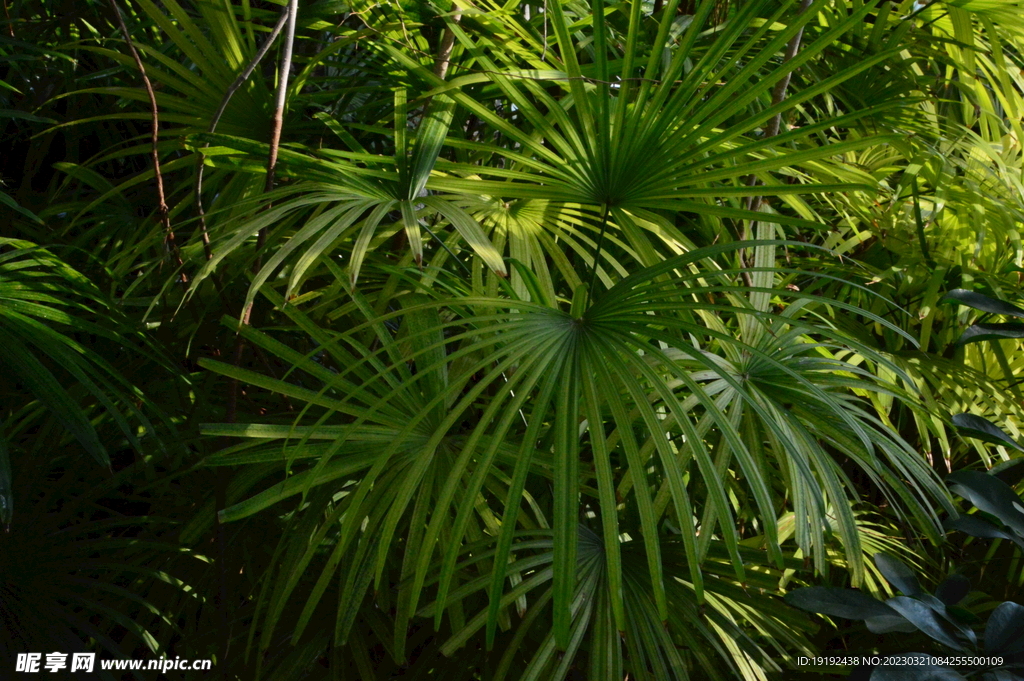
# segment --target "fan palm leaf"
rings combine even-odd
[[[300,366],[323,387],[313,390],[208,360],[205,367],[308,403],[320,426],[296,430],[259,426],[275,437],[299,437],[297,448],[261,450],[291,468],[301,456],[311,461],[293,476],[222,512],[224,520],[241,518],[295,495],[305,498],[321,485],[344,491],[328,516],[343,520],[329,560],[299,625],[300,631],[350,545],[365,577],[342,591],[340,611],[360,601],[371,582],[380,583],[398,534],[412,511],[415,531],[406,535],[409,580],[403,590],[404,620],[414,614],[428,579],[437,577],[437,601],[447,603],[463,538],[481,531],[496,534],[496,565],[506,564],[520,516],[520,503],[506,504],[496,525],[481,497],[498,469],[508,476],[499,486],[502,498],[520,499],[538,473],[553,484],[553,630],[559,646],[569,646],[573,635],[577,519],[589,503],[600,516],[609,603],[617,628],[625,627],[618,504],[623,497],[636,504],[641,537],[657,537],[666,516],[680,531],[695,596],[704,598],[702,566],[713,539],[720,539],[739,581],[745,577],[732,495],[740,487],[760,518],[776,518],[777,488],[791,490],[797,545],[824,570],[825,534],[832,530],[826,507],[831,507],[855,581],[863,578],[859,535],[846,490],[853,486],[831,452],[843,452],[919,524],[927,525],[938,505],[950,507],[944,489],[916,452],[853,394],[897,391],[841,357],[850,353],[899,371],[888,358],[845,336],[827,321],[826,304],[841,309],[847,306],[803,293],[768,292],[785,307],[783,313],[761,312],[744,302],[746,289],[731,283],[740,273],[708,265],[737,246],[719,246],[683,255],[634,273],[591,301],[581,285],[568,310],[529,302],[467,297],[414,304],[339,333],[315,331],[322,350],[337,363],[333,371],[305,357]],[[308,542],[281,548],[288,574],[272,590],[264,645],[283,604],[331,527],[329,522]],[[668,600],[658,543],[645,543],[653,602],[663,618],[669,616]],[[489,638],[498,619],[504,575],[495,572],[490,585]],[[753,346],[736,337],[745,317],[766,328]],[[783,560],[774,522],[761,523],[769,556]],[[252,427],[219,426],[207,432],[246,435]],[[279,344],[262,341],[264,348],[298,361],[299,357]],[[352,424],[331,432],[319,429],[344,414]],[[310,437],[333,437],[326,447],[306,445]],[[432,559],[442,538],[441,569],[437,573]],[[380,349],[367,351],[365,333]],[[405,330],[393,340],[389,324]],[[616,488],[612,477],[627,474]]]

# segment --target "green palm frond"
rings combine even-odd
[[[640,537],[656,537],[667,518],[678,529],[695,598],[704,599],[704,563],[714,539],[729,558],[737,581],[745,578],[736,514],[775,518],[780,489],[791,490],[797,546],[824,572],[827,564],[824,537],[836,527],[855,583],[863,579],[860,538],[848,491],[854,487],[832,452],[841,452],[925,532],[937,508],[950,506],[944,488],[912,448],[877,418],[858,394],[899,392],[842,357],[852,354],[898,371],[891,360],[839,332],[828,320],[832,306],[891,327],[888,321],[809,294],[766,290],[783,312],[759,311],[743,301],[748,290],[733,283],[741,272],[715,268],[713,259],[736,248],[727,246],[698,250],[632,274],[589,303],[581,285],[568,309],[524,302],[471,297],[415,303],[340,333],[319,329],[290,307],[287,314],[318,341],[317,360],[248,329],[249,339],[294,364],[318,387],[310,388],[207,360],[206,368],[306,403],[304,419],[291,426],[206,426],[206,432],[298,442],[294,445],[245,445],[211,464],[277,461],[293,475],[221,513],[224,520],[243,518],[296,495],[305,500],[332,498],[329,523],[319,526],[312,543],[281,545],[282,576],[266,593],[264,647],[301,574],[329,533],[337,532],[330,557],[297,625],[301,632],[345,555],[366,568],[340,593],[339,621],[389,569],[399,536],[405,536],[401,623],[416,613],[428,581],[436,580],[437,601],[448,603],[461,545],[482,532],[496,536],[495,564],[506,563],[522,515],[518,503],[489,511],[488,495],[517,500],[541,478],[552,484],[552,601],[555,639],[561,648],[573,640],[577,520],[589,505],[599,517],[611,611],[618,631],[626,627],[618,506],[624,498],[636,504]],[[658,543],[645,543],[652,601],[661,618],[669,617],[669,599]],[[497,571],[490,584],[489,641],[500,616],[503,576]],[[781,567],[782,556],[774,522],[759,523],[768,553]],[[745,321],[765,328],[755,346],[737,337]],[[737,495],[751,506],[736,507]],[[433,566],[439,548],[442,568]]]
[[[6,349],[2,361],[6,371],[7,390],[13,388],[23,390],[41,402],[92,458],[105,467],[111,465],[107,449],[101,442],[94,426],[95,410],[99,410],[112,420],[131,445],[139,449],[135,427],[128,418],[140,419],[144,428],[153,428],[134,404],[143,398],[129,381],[100,355],[88,346],[86,338],[103,339],[115,343],[126,342],[99,292],[91,282],[47,250],[25,241],[2,238],[0,245],[0,340]],[[77,387],[70,389],[69,378]]]

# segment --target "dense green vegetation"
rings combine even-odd
[[[218,677],[237,679],[657,680],[841,678],[852,670],[799,667],[796,658],[836,652],[941,651],[985,630],[1011,640],[1024,584],[1024,511],[1014,505],[1023,417],[1024,326],[992,315],[1018,316],[1024,257],[1024,6],[1017,0],[378,0],[5,0],[0,35],[0,666],[20,652],[95,650],[102,657],[214,657]],[[909,608],[950,599],[949,640],[902,620],[881,633],[792,594],[844,594],[859,588],[867,619],[900,591]],[[1000,506],[964,491],[999,476]],[[1010,668],[934,678],[1023,679]]]

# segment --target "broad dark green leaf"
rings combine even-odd
[[[976,471],[959,471],[946,478],[953,491],[967,499],[980,510],[995,516],[1019,535],[1024,535],[1024,505],[1013,489],[994,476]]]
[[[872,633],[880,634],[897,632],[904,633],[912,633],[918,631],[918,628],[901,615],[895,613],[888,615],[865,618],[865,624]]]
[[[1024,652],[1024,606],[1006,600],[992,611],[987,622],[984,637],[984,648],[987,653],[995,655],[1009,655]]]
[[[794,590],[785,595],[786,602],[795,607],[811,612],[849,619],[865,620],[869,618],[883,617],[890,618],[899,614],[883,602],[857,590],[828,587],[807,587]]]
[[[947,529],[961,531],[973,537],[988,538],[1011,539],[1013,536],[985,520],[974,515],[962,515],[955,519],[948,519],[944,524]]]
[[[920,630],[935,640],[955,650],[962,650],[963,646],[929,606],[917,600],[903,596],[898,596],[887,600],[886,604],[916,626]]]
[[[951,419],[954,426],[966,435],[989,442],[1009,446],[1024,453],[1024,448],[997,426],[987,419],[973,414],[964,413],[955,415]]]
[[[1012,316],[1024,318],[1024,310],[1008,302],[990,297],[986,295],[962,289],[954,289],[945,294],[940,302],[954,302],[991,314]]]
[[[904,594],[908,596],[916,596],[922,592],[916,576],[906,564],[887,554],[880,554],[874,555],[874,562],[885,579]]]
[[[980,323],[968,327],[956,342],[961,345],[977,342],[1024,338],[1024,323]]]

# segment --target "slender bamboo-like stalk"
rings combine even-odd
[[[270,191],[274,186],[275,172],[283,124],[283,118],[292,59],[298,10],[298,0],[290,0],[288,14],[285,40],[282,51],[274,115],[267,166],[267,173],[265,191]]]
[[[273,189],[280,144],[290,71],[291,69],[298,10],[298,0],[289,0],[289,11],[281,57],[273,120],[264,191],[269,192]],[[252,270],[253,274],[257,274],[262,266],[262,250],[266,241],[267,228],[261,228],[257,236],[256,257]],[[242,313],[242,324],[248,324],[252,309],[251,302]]]
[[[770,106],[774,107],[782,103],[786,96],[792,73],[788,72],[773,86]],[[803,32],[802,26],[791,39],[784,54],[783,64],[788,63],[798,54],[802,40]],[[770,119],[764,133],[765,138],[777,136],[781,127],[782,112],[778,112]],[[763,196],[750,196],[746,203],[747,210],[759,212],[763,204]],[[746,240],[755,238],[755,220],[750,218],[741,237]],[[803,0],[797,12],[799,18],[808,8],[814,0]],[[741,250],[738,254],[740,266],[746,269],[747,263],[747,252]],[[760,185],[760,180],[754,175],[750,175],[747,179],[747,186],[754,187]],[[743,272],[742,276],[747,286],[753,288],[753,282],[749,272]]]
[[[183,265],[170,220],[160,163],[159,148],[159,112],[154,89],[148,77],[142,60],[131,39],[130,34],[119,9],[116,0],[109,1],[128,49],[136,64],[139,71],[150,102],[151,110],[151,133],[152,149],[151,153],[153,162],[158,201],[157,210],[165,232],[165,241],[179,268]],[[182,283],[187,283],[187,275],[182,271]]]
[[[770,106],[774,107],[782,103],[786,96],[789,84],[791,80],[792,72],[789,72],[780,79],[773,88]],[[783,64],[788,63],[798,54],[802,40],[803,32],[802,26],[788,43],[783,59]],[[782,112],[778,112],[770,119],[764,133],[765,138],[777,136],[781,127]],[[748,208],[753,211],[759,211],[764,198],[756,195],[749,200]],[[802,0],[796,16],[801,16],[810,6],[814,0]],[[756,186],[761,183],[755,176],[751,176],[749,186]],[[753,237],[749,233],[747,237]],[[752,224],[749,229],[752,230]]]
[[[5,16],[7,20],[8,24],[8,32],[11,38],[16,38],[15,33],[13,27],[13,21],[10,14],[8,5],[7,0],[3,0],[3,5]]]
[[[455,40],[454,32],[450,26],[446,26],[439,47],[434,70],[435,75],[441,79],[445,79],[449,66]],[[454,24],[458,24],[461,20],[462,15],[461,11],[455,11],[452,16],[452,20]]]
[[[785,98],[791,78],[793,72],[789,72],[774,86],[772,93],[772,106],[780,104]],[[783,63],[787,63],[797,56],[802,41],[803,27],[791,38],[783,59]],[[782,112],[773,115],[765,132],[765,137],[772,137],[777,135],[780,131]],[[796,16],[801,16],[810,6],[814,0],[803,0]]]
[[[284,7],[277,22],[266,39],[252,59],[226,91],[208,127],[209,134],[215,132],[219,121],[236,91],[245,83],[268,52],[281,32],[290,14],[291,9],[290,5]],[[201,237],[203,242],[205,255],[207,260],[213,259],[202,200],[202,186],[205,165],[203,153],[200,149],[198,153],[194,191],[194,197],[200,223]],[[203,144],[204,149],[209,144]]]

